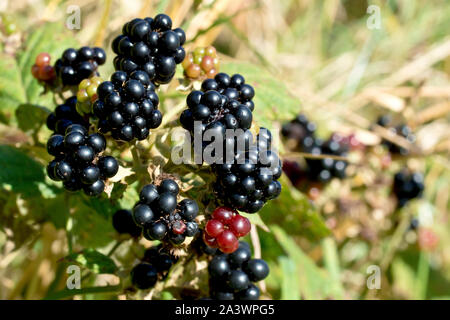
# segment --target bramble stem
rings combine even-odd
[[[108,253],[107,256],[110,257],[112,256],[117,249],[123,242],[124,241],[117,241],[115,244]]]

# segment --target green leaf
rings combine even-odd
[[[282,279],[281,284],[281,300],[300,300],[300,282],[295,262],[291,259],[282,255],[279,259],[279,264],[281,268]]]
[[[281,121],[290,119],[299,112],[301,104],[297,98],[293,97],[284,83],[262,67],[249,63],[232,61],[221,64],[221,71],[231,75],[237,73],[242,74],[245,78],[247,83],[253,86],[255,90],[255,96],[253,100],[255,104],[255,109],[253,115],[258,124],[272,130],[274,121]]]
[[[1,115],[0,120],[7,123],[14,115],[14,110],[16,106],[27,101],[25,88],[22,83],[21,73],[18,64],[14,58],[5,54],[0,54],[0,111]]]
[[[30,104],[21,104],[16,110],[16,117],[18,124],[19,128],[25,132],[31,130],[37,130],[45,121],[47,117],[50,112],[47,108],[36,105]]]
[[[37,162],[19,150],[10,146],[0,145],[0,185],[4,188],[12,191],[16,193],[20,193],[26,196],[36,196],[40,195],[39,184],[44,182],[45,178],[42,166]]]
[[[112,240],[115,232],[112,226],[111,217],[118,208],[116,204],[107,199],[105,195],[99,198],[90,198],[79,192],[80,193],[70,196],[70,207],[74,209],[74,213],[71,217],[73,221],[72,227],[70,231],[73,235],[73,242],[83,247],[98,248],[108,245]]]
[[[314,241],[319,240],[329,235],[330,232],[319,213],[315,210],[307,197],[291,185],[286,177],[283,175],[280,180],[282,187],[282,191],[279,197],[268,202],[259,213],[263,221],[267,224],[276,224],[280,226],[289,234],[300,235]]]
[[[339,256],[337,247],[336,243],[334,239],[330,237],[323,240],[322,242],[322,246],[324,258],[324,264],[332,280],[330,284],[330,290],[332,291],[335,298],[342,299],[344,291],[340,280],[341,276],[340,269]]]
[[[34,29],[27,38],[25,42],[22,50],[18,53],[17,58],[4,54],[0,54],[0,92],[0,121],[9,123],[14,117],[16,108],[22,104],[48,105],[53,104],[52,99],[50,94],[42,95],[43,88],[31,74],[31,68],[35,61],[36,56],[43,51],[51,54],[53,64],[66,48],[78,46],[70,32],[59,23],[47,23]]]
[[[299,278],[301,296],[307,299],[320,299],[327,298],[334,295],[331,289],[335,280],[330,278],[329,274],[323,269],[319,268],[311,258],[303,252],[303,250],[296,244],[294,240],[285,233],[283,229],[274,225],[269,227],[270,228],[281,246],[290,258],[295,262],[296,268],[295,273]],[[291,274],[286,274],[286,277],[291,277]]]
[[[112,259],[95,250],[91,249],[86,249],[81,252],[68,255],[65,259],[69,262],[74,262],[86,268],[95,273],[100,274],[102,273],[113,274],[117,271],[118,268]]]

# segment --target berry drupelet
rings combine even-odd
[[[140,71],[134,71],[128,76],[124,71],[117,71],[112,74],[110,81],[106,81],[100,84],[97,89],[98,100],[93,103],[93,113],[99,120],[98,126],[100,131],[104,133],[111,132],[114,139],[118,140],[129,141],[134,139],[143,140],[149,136],[150,130],[158,127],[162,121],[162,113],[158,110],[159,98],[155,91],[155,86],[150,80],[147,73]]]
[[[67,99],[63,104],[56,107],[54,112],[50,113],[46,120],[46,124],[49,130],[50,130],[57,134],[64,135],[68,127],[73,124],[78,124],[84,127],[88,128],[89,124],[88,122],[84,120],[82,116],[76,111],[77,100],[75,96],[74,96]]]
[[[54,67],[59,80],[63,86],[72,86],[77,85],[84,79],[90,78],[92,76],[97,74],[97,68],[105,63],[106,59],[106,53],[102,48],[96,47],[91,48],[85,46],[77,50],[70,48],[64,51],[61,58],[56,61]]]
[[[207,221],[203,235],[203,239],[205,244],[212,248],[219,248],[224,253],[231,253],[237,250],[239,244],[238,239],[245,236],[250,232],[251,226],[250,221],[246,218],[238,214],[237,211],[226,207],[217,207],[214,211],[210,220]]]
[[[117,173],[119,166],[117,160],[110,156],[100,156],[106,147],[106,141],[102,134],[95,133],[89,135],[87,127],[77,124],[73,124],[68,126],[64,135],[59,134],[55,134],[51,136],[47,143],[47,152],[56,158],[47,165],[47,173],[52,180],[58,181],[62,181],[66,190],[74,192],[83,189],[86,195],[91,196],[99,196],[104,190],[105,184],[105,180],[112,177]]]
[[[424,189],[424,178],[422,173],[416,172],[410,172],[406,170],[403,170],[395,174],[394,178],[393,189],[394,194],[398,200],[398,207],[403,207],[409,201],[415,198],[419,198],[422,194]]]
[[[198,225],[195,219],[198,214],[199,210],[197,203],[193,200],[189,199],[185,199],[177,203],[177,198],[179,191],[178,183],[171,179],[165,179],[159,185],[151,184],[144,186],[140,192],[140,199],[133,209],[133,218],[135,223],[143,229],[144,237],[150,240],[155,240],[168,241],[174,245],[178,245],[184,242],[185,238],[195,236],[199,230]]]
[[[213,257],[208,266],[210,290],[210,294],[213,299],[222,300],[258,300],[260,295],[260,291],[254,283],[265,279],[269,273],[269,268],[266,262],[261,259],[251,259],[251,253],[250,248],[246,242],[240,242],[237,250],[230,254],[218,254]]]
[[[185,32],[180,28],[172,29],[172,22],[170,17],[164,14],[158,14],[154,18],[134,19],[126,23],[122,29],[122,34],[115,38],[112,43],[112,49],[117,55],[114,59],[114,65],[117,70],[124,71],[129,74],[136,70],[140,70],[148,74],[149,79],[156,84],[164,84],[169,83],[175,74],[176,66],[184,60],[185,56],[185,49],[182,47],[186,40]]]

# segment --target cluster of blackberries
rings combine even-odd
[[[232,253],[238,248],[239,244],[238,239],[248,234],[251,228],[251,224],[248,219],[240,215],[233,209],[225,207],[220,207],[215,209],[210,220],[206,223],[203,237],[205,244],[213,248],[218,248],[225,253]]]
[[[214,190],[217,194],[219,199],[227,206],[242,211],[249,213],[254,213],[260,210],[268,200],[276,199],[281,191],[281,184],[278,180],[282,173],[282,165],[278,156],[274,151],[270,150],[271,138],[270,131],[264,128],[261,128],[256,140],[257,142],[256,146],[251,146],[246,152],[239,152],[235,155],[233,163],[213,164],[212,167],[217,178],[214,186]]]
[[[185,56],[185,49],[181,46],[185,43],[186,37],[184,31],[180,28],[172,29],[172,22],[169,16],[162,14],[158,14],[154,18],[134,19],[126,23],[123,27],[122,34],[115,38],[112,44],[112,49],[117,55],[114,60],[114,65],[117,70],[121,70],[130,74],[138,69],[147,73],[151,81],[157,84],[164,84],[169,83],[175,74],[176,66],[184,60]]]
[[[75,96],[74,96],[67,99],[63,104],[56,107],[54,112],[50,113],[48,117],[46,122],[48,129],[60,135],[64,135],[68,127],[73,124],[78,124],[87,128],[89,125],[89,123],[83,119],[83,117],[77,112],[76,108],[77,100]]]
[[[260,295],[260,289],[252,282],[257,282],[266,278],[269,273],[269,268],[266,262],[261,259],[251,259],[251,251],[249,245],[244,242],[239,242],[239,248],[231,254],[219,254],[213,257],[208,266],[209,275],[210,291],[211,298],[219,300],[258,300]]]
[[[180,122],[183,127],[193,133],[195,120],[201,122],[203,131],[210,129],[225,134],[225,129],[241,129],[245,130],[250,128],[252,123],[254,106],[252,99],[255,94],[253,87],[245,83],[244,77],[239,74],[231,76],[224,73],[219,73],[212,79],[206,79],[202,84],[202,91],[192,91],[187,98],[187,103],[188,109],[184,110],[180,117]]]
[[[106,53],[102,48],[96,47],[92,48],[84,46],[77,50],[70,48],[64,51],[61,58],[56,61],[54,67],[58,78],[64,87],[65,86],[78,85],[82,80],[90,77],[96,74],[98,66],[104,64],[106,60]]]
[[[158,186],[151,184],[144,186],[140,192],[140,199],[133,209],[133,218],[135,223],[143,229],[145,237],[149,240],[167,240],[176,245],[183,243],[186,237],[192,237],[196,235],[199,230],[198,225],[195,219],[199,212],[199,208],[195,200],[185,199],[177,204],[177,196],[179,192],[179,186],[173,179],[165,179]]]
[[[380,126],[387,128],[394,133],[404,138],[411,143],[414,143],[416,139],[415,135],[412,132],[411,128],[405,124],[401,124],[397,126],[393,127],[391,126],[392,120],[389,115],[383,115],[378,118],[376,123]],[[382,144],[387,147],[390,153],[395,154],[406,155],[408,154],[408,150],[391,142],[387,140],[383,139]]]
[[[133,285],[140,289],[149,289],[153,287],[159,279],[163,279],[168,273],[173,264],[178,260],[160,245],[150,248],[146,250],[142,262],[137,265],[132,269],[131,274],[131,278]]]
[[[106,149],[106,141],[103,135],[96,133],[88,135],[88,131],[86,127],[78,124],[71,124],[66,130],[65,135],[57,134],[52,135],[47,143],[47,152],[56,158],[47,165],[47,173],[52,180],[58,181],[62,181],[66,190],[71,191],[76,191],[83,189],[85,193],[90,196],[96,196],[100,194],[104,191],[105,184],[104,180],[113,177],[117,172],[119,167],[116,159],[110,156],[100,156],[98,155]]]
[[[395,174],[394,179],[393,188],[393,192],[398,200],[398,207],[403,207],[409,200],[420,197],[422,195],[424,188],[424,178],[422,173],[416,172],[408,172],[407,170],[403,170]]]
[[[293,149],[305,153],[311,154],[312,156],[331,155],[345,157],[349,150],[349,144],[344,142],[339,135],[332,135],[326,142],[315,136],[316,125],[308,120],[304,115],[300,114],[293,120],[283,126],[282,131],[282,135],[287,139],[294,144]],[[334,177],[342,179],[346,176],[347,161],[343,160],[337,160],[330,158],[319,158],[309,157],[305,159],[308,167],[300,173],[305,174],[310,181],[328,182]],[[300,171],[287,169],[286,173],[292,174],[289,177],[291,181],[299,181],[298,175]]]
[[[98,100],[94,102],[93,109],[93,113],[99,120],[98,126],[100,131],[104,133],[111,132],[114,139],[118,140],[129,141],[134,139],[143,140],[147,138],[151,129],[157,128],[162,123],[162,113],[158,110],[159,98],[155,91],[155,85],[151,82],[147,73],[142,71],[134,71],[128,76],[124,71],[117,71],[112,74],[110,81],[103,82],[98,86],[97,91]]]

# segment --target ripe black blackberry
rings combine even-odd
[[[244,242],[240,242],[237,250],[230,254],[221,254],[215,255],[209,263],[208,269],[209,273],[210,294],[213,299],[222,300],[258,300],[260,295],[259,288],[253,284],[264,279],[269,275],[269,268],[266,262],[261,259],[251,259],[251,253],[249,245]]]
[[[325,155],[330,155],[346,157],[349,150],[349,146],[341,140],[339,135],[332,135],[326,142],[315,136],[316,125],[308,120],[302,113],[294,119],[283,126],[282,130],[282,134],[291,145],[291,149],[301,152],[310,154],[314,156]],[[291,181],[296,182],[301,180],[300,174],[304,174],[310,180],[325,183],[335,177],[342,179],[346,176],[347,161],[343,160],[336,160],[332,158],[305,158],[307,167],[299,171],[298,168],[293,168],[292,163],[289,163],[285,170]]]
[[[140,199],[133,208],[133,218],[135,223],[139,226],[143,228],[144,237],[150,240],[155,240],[168,241],[176,246],[183,243],[186,237],[192,237],[196,235],[199,230],[198,225],[195,219],[198,214],[199,210],[197,203],[193,200],[189,199],[185,199],[177,204],[177,198],[179,191],[178,183],[171,179],[165,179],[158,185],[150,184],[143,187],[140,193]]]
[[[394,133],[404,138],[411,143],[415,142],[416,138],[412,131],[410,127],[405,124],[401,124],[395,127],[391,126],[392,122],[391,117],[387,115],[383,115],[378,118],[376,123],[381,126],[388,129]],[[408,150],[391,142],[387,140],[383,139],[381,144],[388,148],[389,152],[393,154],[406,155],[408,154]]]
[[[114,65],[117,70],[122,70],[129,74],[136,70],[140,70],[146,72],[151,80],[156,84],[164,84],[169,83],[175,74],[176,66],[184,60],[185,56],[185,49],[182,47],[186,40],[185,32],[180,28],[172,29],[172,22],[169,16],[162,14],[158,14],[154,18],[134,19],[126,23],[123,27],[122,34],[115,38],[112,43],[112,49],[117,55],[114,59]]]
[[[121,234],[128,234],[133,237],[139,237],[142,233],[142,228],[141,228],[135,224],[133,218],[131,210],[121,209],[114,213],[112,220],[113,226],[116,231]]]
[[[402,170],[394,175],[393,192],[398,200],[398,207],[403,207],[406,203],[412,199],[421,197],[424,189],[424,178],[422,173],[416,172],[410,172],[406,170]]]
[[[74,192],[83,189],[86,195],[91,196],[96,196],[101,194],[104,190],[105,184],[105,180],[114,176],[118,170],[118,163],[116,159],[110,156],[100,156],[106,147],[106,141],[103,135],[96,133],[89,135],[87,127],[77,124],[73,124],[68,126],[64,135],[59,134],[55,134],[51,136],[47,143],[47,152],[56,158],[47,165],[47,173],[52,180],[58,181],[62,181],[66,190]]]
[[[281,161],[276,153],[270,149],[271,141],[271,134],[269,130],[261,128],[256,140],[256,145],[251,145],[246,152],[236,152],[233,163],[213,164],[212,167],[217,177],[214,186],[214,190],[217,194],[219,199],[228,207],[249,213],[254,213],[260,210],[268,200],[275,199],[281,193],[281,184],[278,180],[282,173]]]
[[[63,105],[59,105],[56,107],[54,112],[50,113],[46,120],[46,124],[49,130],[50,130],[57,134],[64,135],[68,127],[73,124],[78,124],[87,128],[88,128],[89,124],[76,110],[76,106],[77,100],[75,96],[66,99]]]
[[[155,87],[146,73],[142,71],[134,71],[128,76],[124,71],[117,71],[111,75],[111,81],[106,81],[100,84],[97,89],[98,100],[94,103],[93,108],[94,115],[99,119],[98,127],[100,131],[104,133],[111,132],[114,139],[118,140],[129,141],[134,139],[143,140],[149,136],[150,130],[158,127],[162,121],[162,113],[158,110],[159,98],[155,91]]]
[[[237,73],[231,77],[224,73],[219,73],[212,79],[206,79],[202,84],[202,91],[192,91],[187,98],[187,103],[188,109],[184,110],[180,117],[180,122],[183,127],[193,133],[194,127],[194,121],[201,121],[203,131],[210,129],[225,133],[225,129],[241,129],[246,130],[250,128],[252,123],[252,112],[254,109],[254,104],[252,100],[255,94],[253,87],[245,83],[245,78]]]
[[[306,137],[313,137],[315,133],[316,129],[315,123],[309,121],[307,117],[303,114],[299,114],[299,115],[289,122],[283,125],[281,133],[285,138],[290,139],[296,143],[296,146],[301,146],[301,142],[305,140]]]
[[[307,168],[307,176],[311,181],[327,182],[334,177],[341,179],[345,178],[346,174],[347,162],[343,160],[336,160],[332,158],[321,158],[323,159],[306,158]],[[324,142],[318,138],[313,138],[311,144],[305,145],[306,138],[303,142],[303,147],[302,151],[314,155],[333,155],[342,157],[346,157],[348,150],[346,146],[331,138]]]
[[[54,67],[58,78],[63,86],[69,86],[78,85],[81,81],[94,75],[98,75],[97,70],[98,66],[104,64],[106,60],[106,53],[102,48],[96,47],[91,48],[85,46],[77,50],[70,48],[64,51],[61,58],[56,61]]]
[[[170,252],[165,249],[160,245],[149,248],[146,250],[143,258],[141,262],[132,269],[131,274],[131,279],[133,284],[140,289],[149,289],[155,285],[157,281],[165,278],[173,264],[177,262],[177,258],[170,254]]]

